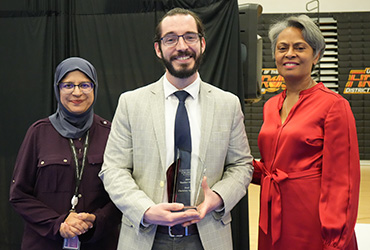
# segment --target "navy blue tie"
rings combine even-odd
[[[190,183],[191,169],[190,165],[191,159],[191,135],[189,121],[187,111],[185,105],[185,101],[189,94],[185,91],[178,91],[173,94],[179,99],[179,102],[176,114],[175,121],[175,163],[177,163],[177,169],[178,169],[175,180],[176,185],[175,192],[175,202],[180,202],[187,206],[190,206]]]

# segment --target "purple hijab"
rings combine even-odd
[[[57,67],[55,73],[54,86],[54,90],[55,94],[58,104],[57,111],[53,115],[49,116],[49,118],[53,126],[63,137],[70,138],[80,138],[88,131],[92,124],[94,115],[93,108],[96,101],[97,95],[98,84],[97,75],[96,71],[92,64],[86,60],[78,57],[71,57],[61,62]],[[91,81],[95,84],[94,89],[94,100],[92,104],[87,111],[82,114],[77,115],[70,112],[63,106],[60,100],[60,92],[58,84],[68,73],[75,70],[79,70],[92,80]]]

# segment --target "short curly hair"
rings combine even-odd
[[[296,27],[302,31],[302,35],[305,41],[312,47],[315,57],[320,53],[320,59],[323,57],[325,49],[325,40],[318,26],[313,22],[311,18],[306,15],[301,15],[299,16],[291,16],[274,24],[270,27],[268,35],[271,42],[272,53],[272,57],[275,58],[275,53],[277,41],[279,34],[285,29],[289,27]]]

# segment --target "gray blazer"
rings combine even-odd
[[[123,213],[121,230],[118,249],[139,249],[148,250],[152,248],[156,230],[156,224],[145,228],[140,224],[145,211],[151,206],[162,202],[166,186],[166,162],[164,94],[162,77],[159,81],[136,90],[123,93],[120,97],[112,125],[104,157],[104,163],[99,175],[111,199]],[[214,212],[207,214],[205,218],[197,224],[201,240],[204,248],[212,250],[219,249],[232,249],[231,220],[230,211],[245,194],[253,174],[252,160],[244,124],[243,116],[238,98],[234,95],[201,81],[200,87],[201,123],[200,160],[203,164],[198,166],[196,187],[200,187],[200,183],[204,173],[207,177],[207,184],[223,198],[225,211],[221,214]],[[199,189],[198,205],[203,199],[203,191]]]

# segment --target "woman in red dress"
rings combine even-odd
[[[358,249],[354,229],[358,209],[360,174],[359,153],[355,121],[349,103],[344,98],[312,79],[311,71],[323,55],[325,48],[325,41],[319,29],[309,17],[302,15],[298,17],[290,17],[273,25],[270,29],[269,36],[272,43],[273,55],[279,74],[285,78],[286,90],[268,100],[264,106],[263,123],[258,139],[261,161],[254,161],[255,172],[253,182],[261,185],[259,235],[259,250],[275,249],[314,250],[327,249]]]

